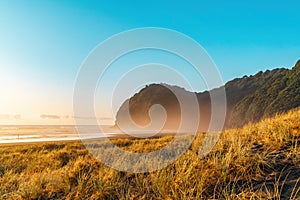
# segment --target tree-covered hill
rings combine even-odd
[[[251,77],[246,77],[233,83],[233,84],[243,89],[232,89],[230,84],[226,84],[226,91],[232,91],[232,93],[227,92],[228,98],[229,100],[234,94],[244,90],[244,95],[236,103],[232,104],[233,108],[228,122],[228,126],[239,127],[249,122],[256,122],[265,117],[273,116],[277,113],[281,113],[300,106],[300,61],[298,61],[296,65],[291,70],[285,69],[276,69],[271,71],[261,72]]]
[[[250,122],[256,122],[265,117],[273,116],[277,113],[281,113],[300,106],[300,59],[292,69],[281,68],[277,69],[258,72],[257,74],[235,79],[226,83],[225,88],[227,99],[227,112],[225,128],[240,127]],[[192,94],[196,94],[199,104],[200,115],[199,130],[206,131],[210,122],[211,112],[211,105],[209,92],[193,93],[185,90],[176,86],[171,86],[164,84],[152,84],[147,86],[123,103],[118,112],[116,118],[116,124],[123,120],[128,120],[125,114],[128,110],[134,122],[140,125],[144,125],[150,122],[149,110],[153,105],[158,104],[162,105],[166,110],[168,117],[164,127],[167,129],[178,128],[180,120],[180,109],[178,101],[176,97],[172,91],[176,91],[182,98],[188,98]]]

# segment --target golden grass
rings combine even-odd
[[[203,134],[198,135],[187,152],[174,163],[163,169],[154,172],[137,174],[131,173],[119,172],[104,165],[93,157],[80,142],[74,142],[21,145],[13,147],[5,146],[0,148],[0,199],[300,199],[300,108],[286,114],[275,116],[274,118],[266,119],[257,124],[250,124],[241,129],[228,130],[223,132],[216,146],[203,160],[198,157],[198,152],[203,139]],[[112,141],[120,147],[133,152],[148,152],[163,147],[173,138],[170,136],[151,139],[116,139]]]

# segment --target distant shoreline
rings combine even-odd
[[[126,139],[124,138],[131,139],[145,139],[149,138],[150,139],[162,137],[167,136],[174,136],[177,134],[175,133],[160,133],[153,136],[147,137],[135,137],[130,135],[124,134],[112,134],[105,137],[91,138],[85,139],[81,139],[79,136],[78,139],[70,138],[71,139],[65,138],[57,138],[57,140],[47,140],[27,141],[23,141],[21,140],[17,142],[15,140],[11,142],[3,142],[3,144],[0,140],[0,147],[3,146],[8,146],[23,145],[32,144],[55,143],[59,143],[80,142],[94,140],[101,140],[106,138],[113,139]],[[189,133],[180,133],[180,135],[187,135],[191,133]]]

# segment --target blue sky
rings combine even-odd
[[[1,94],[0,107],[0,116],[7,116],[0,118],[0,124],[7,123],[20,113],[21,117],[16,123],[46,123],[44,119],[40,119],[40,114],[50,114],[62,116],[72,116],[72,92],[77,73],[84,59],[95,46],[112,35],[130,29],[144,27],[162,27],[176,30],[189,36],[201,44],[208,52],[216,64],[224,81],[245,75],[254,74],[259,71],[279,67],[292,67],[300,57],[300,39],[299,12],[300,2],[295,0],[287,1],[165,1],[70,1],[63,0],[41,1],[35,0],[31,1],[1,0],[0,5],[0,90]],[[48,123],[70,123],[62,120]]]

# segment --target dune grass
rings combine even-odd
[[[137,174],[117,171],[106,166],[92,156],[81,142],[67,142],[6,146],[0,147],[0,199],[300,199],[300,108],[287,113],[263,120],[256,124],[250,124],[241,129],[236,129],[224,131],[214,149],[203,159],[199,159],[198,152],[203,139],[203,134],[198,134],[190,148],[177,161],[165,168],[154,172]],[[133,152],[147,152],[158,149],[167,144],[173,138],[170,136],[151,139],[116,139],[112,141],[120,147]]]

